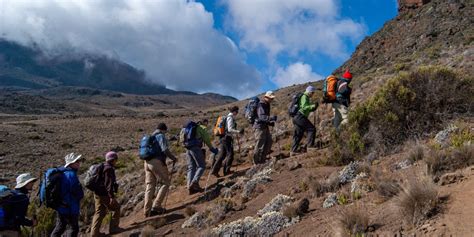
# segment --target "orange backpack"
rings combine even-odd
[[[216,136],[223,136],[225,135],[226,127],[226,123],[227,117],[225,116],[219,116],[213,130],[213,134]]]
[[[332,103],[336,101],[337,84],[338,78],[333,75],[329,75],[324,82],[323,89],[323,102],[326,103]]]

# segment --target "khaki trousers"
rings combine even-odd
[[[101,224],[108,211],[111,211],[112,216],[109,227],[109,233],[114,231],[119,227],[120,219],[120,204],[110,205],[110,200],[108,196],[99,196],[94,194],[95,208],[95,213],[93,217],[90,236],[95,237],[100,236],[100,230]]]
[[[266,157],[270,152],[271,151],[272,143],[273,143],[269,128],[268,127],[260,129],[260,128],[255,129],[254,136],[255,136],[256,142],[253,160],[254,164],[258,164],[265,163]]]
[[[333,124],[336,129],[338,129],[340,125],[345,124],[348,122],[348,107],[344,105],[337,103],[332,103],[333,112],[334,112]]]
[[[145,215],[149,213],[152,208],[158,208],[162,207],[162,204],[169,189],[170,183],[170,178],[168,170],[166,166],[163,162],[155,158],[144,162],[145,174],[145,180],[146,186],[144,206],[144,211]],[[154,197],[158,180],[162,183],[158,193],[153,202],[152,201]]]

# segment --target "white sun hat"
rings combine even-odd
[[[15,189],[18,189],[23,187],[27,185],[28,183],[33,182],[37,180],[38,179],[34,177],[29,173],[22,173],[24,174],[20,174],[16,179],[16,184]]]
[[[267,91],[264,96],[268,98],[273,99],[275,98],[275,96],[273,92],[274,91]]]
[[[65,156],[65,163],[66,161],[65,167],[67,167],[72,164],[81,159],[82,155],[73,153],[71,153]]]

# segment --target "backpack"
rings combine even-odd
[[[324,82],[323,87],[323,103],[331,103],[336,102],[337,84],[338,78],[333,75],[329,75]]]
[[[215,136],[224,136],[226,132],[227,116],[219,116],[214,127],[213,132]]]
[[[249,124],[253,125],[258,115],[257,114],[257,110],[260,100],[258,97],[254,97],[250,99],[245,107],[245,117],[249,123]]]
[[[183,129],[183,145],[188,149],[195,146],[201,146],[202,142],[198,139],[196,137],[197,127],[200,126],[196,123],[192,121],[191,121],[187,123]]]
[[[301,92],[294,95],[293,96],[291,102],[289,106],[288,112],[291,117],[293,117],[298,113],[299,109],[299,104],[300,100],[303,95]]]
[[[46,171],[40,185],[39,196],[40,201],[40,205],[45,205],[45,206],[53,209],[57,209],[63,202],[61,195],[61,182],[64,172],[67,168],[62,167],[58,168],[51,168]]]
[[[90,166],[88,170],[84,179],[84,183],[85,187],[94,192],[98,190],[98,188],[103,184],[99,183],[102,181],[103,183],[103,179],[101,179],[103,173],[104,167],[104,163],[99,163],[101,164],[97,164]]]
[[[0,185],[0,230],[3,230],[7,229],[12,226],[11,220],[12,220],[11,214],[12,210],[11,209],[12,205],[7,205],[9,204],[11,199],[15,194],[15,192],[7,187],[8,186]]]
[[[139,150],[139,157],[141,160],[145,160],[147,161],[155,157],[157,157],[163,154],[163,151],[162,151],[160,146],[157,141],[155,135],[144,135],[142,139],[141,140]]]

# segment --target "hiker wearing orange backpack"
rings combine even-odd
[[[308,118],[311,112],[315,111],[318,107],[318,103],[312,103],[311,98],[314,94],[316,89],[311,85],[306,88],[305,93],[300,93],[294,97],[294,103],[292,100],[292,105],[290,105],[290,109],[289,114],[293,117],[292,121],[294,125],[294,130],[293,141],[290,154],[292,155],[297,154],[299,147],[301,141],[303,137],[305,132],[307,132],[307,142],[304,148],[315,148],[315,139],[316,129],[314,125]]]
[[[333,112],[334,112],[333,124],[338,132],[341,124],[347,123],[348,112],[348,108],[350,104],[350,97],[352,90],[349,85],[352,79],[352,75],[349,70],[346,70],[341,79],[332,75],[327,78],[324,84],[323,89],[323,103],[332,103]]]

